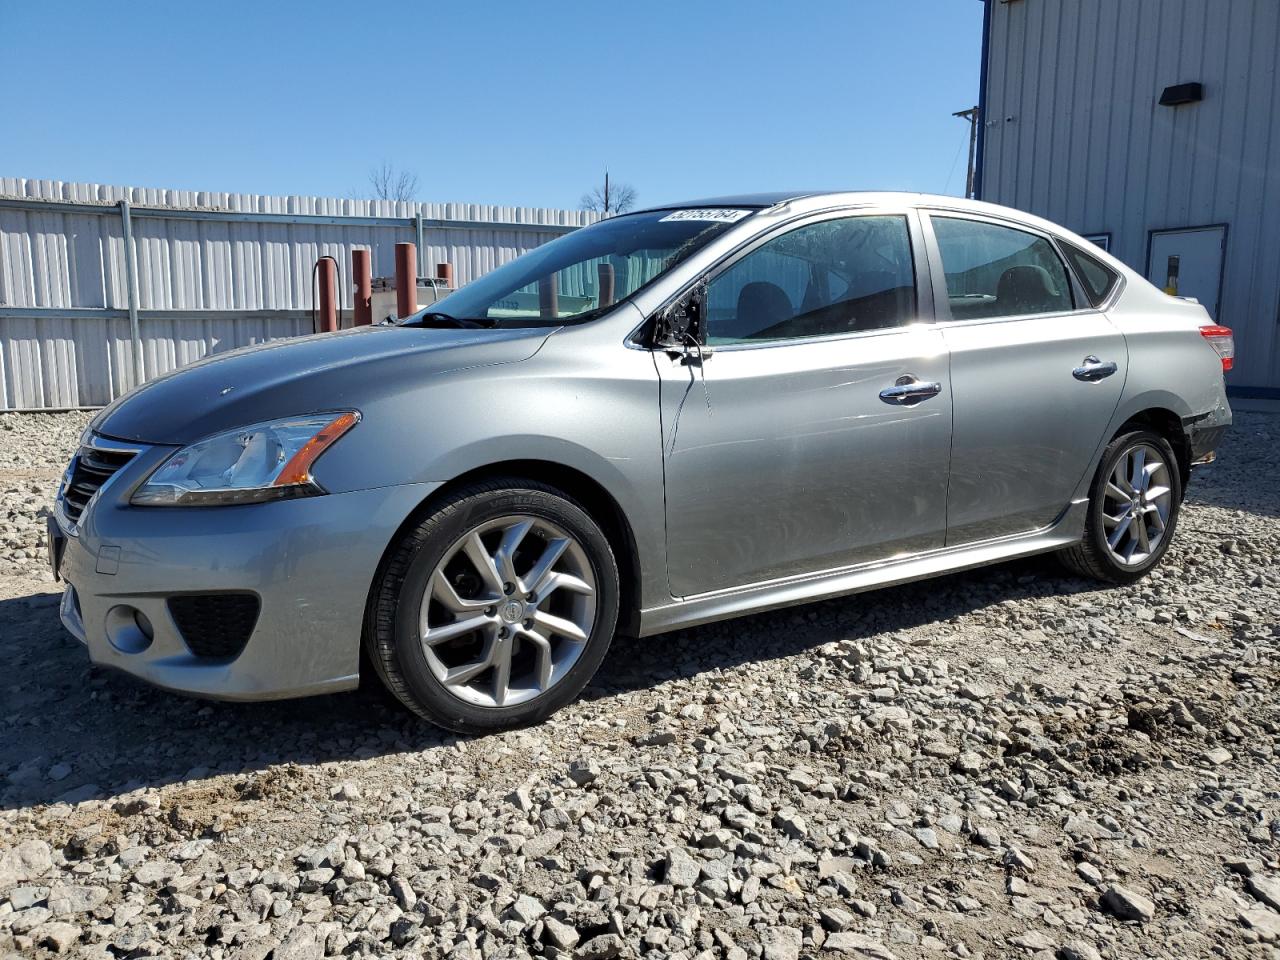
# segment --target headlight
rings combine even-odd
[[[208,438],[179,450],[162,463],[134,493],[130,502],[142,505],[218,505],[250,503],[324,493],[311,477],[310,468],[319,455],[360,420],[358,412],[341,412],[277,420],[248,426]]]

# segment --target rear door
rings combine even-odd
[[[1064,511],[1100,444],[1121,395],[1127,369],[1125,338],[1072,279],[1052,239],[1018,224],[939,210],[929,214],[939,322],[951,357],[954,431],[948,500],[948,547],[1031,531],[1050,525]]]
[[[709,353],[656,352],[664,433],[669,581],[673,595],[685,597],[942,547],[952,420],[945,348],[920,299],[915,278],[925,264],[917,215],[905,211],[826,215],[780,229],[712,272],[707,291]]]

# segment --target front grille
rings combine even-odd
[[[181,595],[170,597],[167,602],[170,613],[188,649],[196,656],[209,659],[228,660],[235,658],[242,652],[256,624],[260,608],[260,600],[256,595],[247,593]]]
[[[122,467],[137,455],[135,450],[109,450],[91,446],[83,446],[73,461],[70,476],[63,491],[63,510],[68,520],[77,524],[92,496]]]

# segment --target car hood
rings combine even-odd
[[[552,330],[545,329],[467,330],[375,326],[296,339],[275,341],[210,357],[146,383],[112,403],[95,417],[90,426],[98,434],[122,440],[158,444],[185,444],[224,430],[268,420],[328,410],[353,409],[430,377],[465,368],[522,361],[535,354]]]

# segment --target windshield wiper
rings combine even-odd
[[[475,318],[459,318],[440,311],[426,311],[413,319],[408,319],[401,323],[402,326],[415,326],[435,328],[488,329],[497,327],[498,323],[496,319],[487,317]]]

